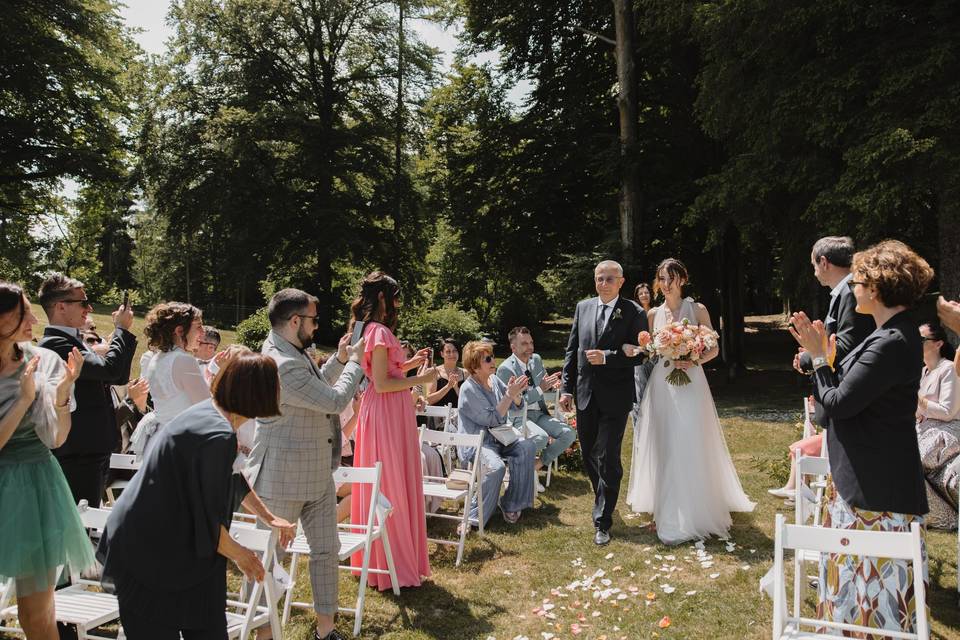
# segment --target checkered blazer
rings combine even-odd
[[[271,331],[261,350],[278,364],[281,386],[281,416],[257,419],[253,446],[247,468],[249,482],[260,496],[287,500],[318,500],[325,493],[332,482],[332,471],[339,466],[341,451],[341,433],[339,415],[352,400],[363,373],[359,365],[352,362],[342,365],[332,356],[321,369],[305,354],[284,338]]]

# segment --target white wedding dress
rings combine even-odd
[[[703,369],[697,365],[686,370],[692,382],[684,386],[674,386],[665,379],[674,368],[661,360],[654,365],[641,404],[639,423],[634,425],[634,444],[627,501],[634,511],[652,513],[656,522],[658,538],[667,545],[711,536],[727,537],[731,521],[730,511],[751,512],[755,505],[744,493],[727,448],[713,399]],[[688,298],[683,301],[677,320],[686,318],[693,324],[698,324],[693,300]],[[665,304],[656,309],[653,329],[657,330],[673,321]]]

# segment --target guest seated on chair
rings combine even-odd
[[[529,386],[523,395],[523,401],[527,407],[527,430],[531,439],[535,444],[540,457],[535,464],[535,471],[548,466],[576,440],[576,432],[565,423],[551,416],[544,398],[544,393],[557,389],[560,383],[561,371],[548,375],[539,354],[534,353],[534,342],[528,327],[520,326],[512,329],[508,335],[512,354],[501,363],[497,370],[497,377],[506,384],[511,377],[528,377]],[[537,491],[544,491],[543,486],[537,481]],[[522,431],[523,427],[518,420],[514,424]],[[522,416],[523,403],[518,412]]]
[[[428,404],[434,406],[443,406],[450,405],[457,406],[460,386],[465,379],[467,374],[465,370],[457,365],[460,356],[458,347],[452,338],[445,338],[441,344],[441,354],[443,362],[440,366],[436,367],[438,374],[436,382],[428,384],[426,390],[426,399]]]
[[[481,341],[472,341],[465,345],[463,363],[469,375],[461,387],[459,397],[459,432],[471,434],[484,433],[483,444],[480,456],[485,474],[482,480],[482,490],[484,498],[484,523],[488,522],[499,501],[505,521],[512,524],[519,520],[522,510],[533,505],[533,477],[536,446],[532,440],[519,439],[506,418],[510,406],[520,406],[527,383],[526,376],[511,376],[506,384],[496,376],[492,344]],[[480,516],[476,499],[471,504],[470,523],[478,523]],[[510,481],[507,491],[499,497],[507,466],[510,471]],[[460,449],[460,459],[466,461],[472,460],[474,450]],[[498,438],[491,432],[491,428],[497,428]]]
[[[927,526],[942,529],[954,529],[957,525],[958,478],[960,474],[960,382],[953,364],[955,351],[948,341],[944,329],[938,325],[928,323],[920,326],[920,333],[923,344],[924,368],[920,384],[917,420],[918,441],[926,482],[926,489],[930,512],[927,517]]]

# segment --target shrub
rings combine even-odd
[[[259,352],[270,330],[270,325],[267,314],[267,308],[263,307],[239,323],[236,328],[237,342],[255,351]]]
[[[408,340],[415,348],[432,347],[436,349],[443,338],[451,337],[462,347],[467,341],[480,339],[480,324],[474,312],[461,310],[451,304],[437,309],[420,310],[402,314],[398,333],[402,339]]]

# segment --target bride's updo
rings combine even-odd
[[[689,282],[688,272],[684,264],[676,258],[667,258],[658,265],[653,282],[653,291],[655,295],[663,295],[660,284],[659,277],[664,270],[670,278],[674,280],[681,279],[685,282]]]

